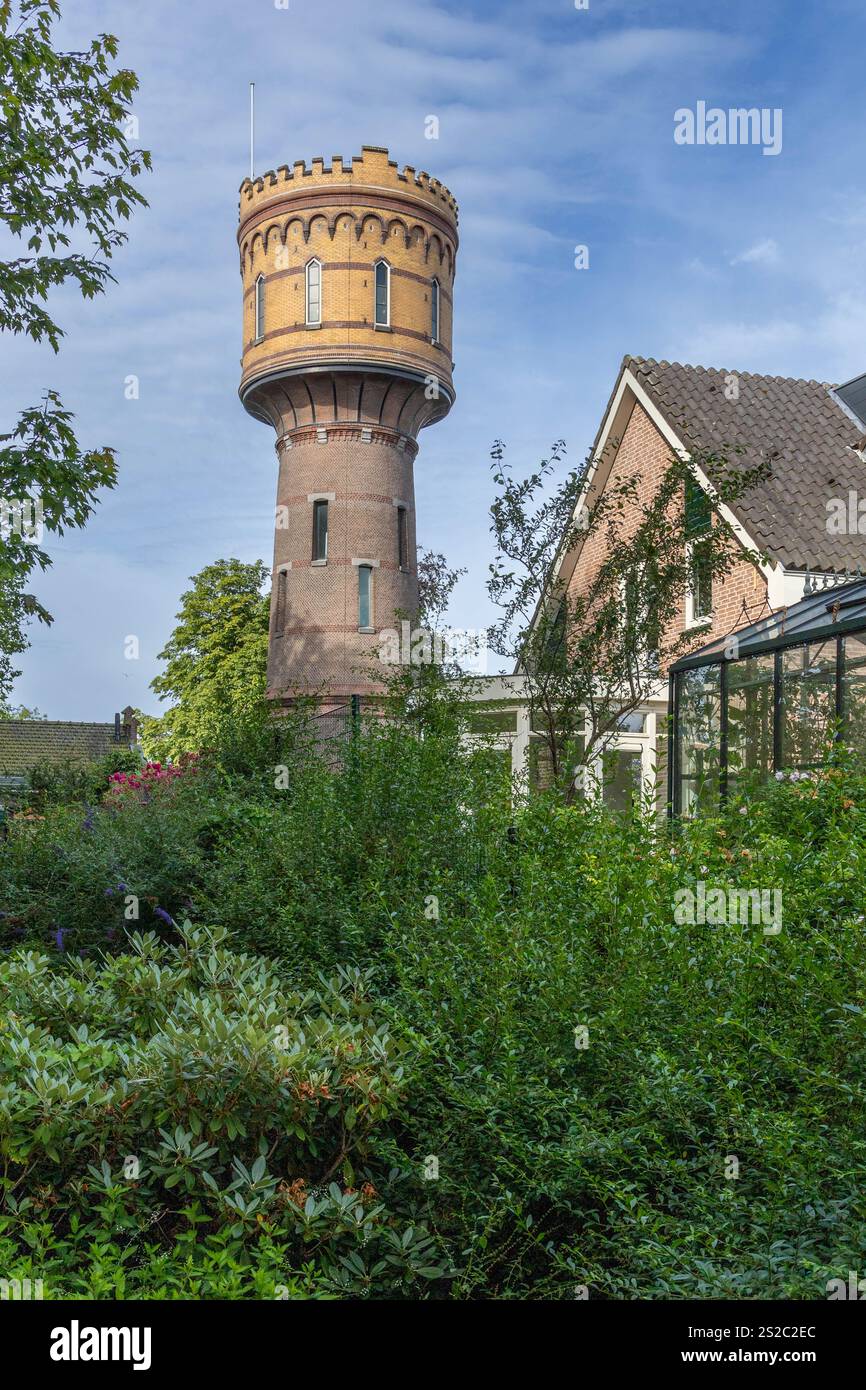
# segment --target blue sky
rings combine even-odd
[[[240,297],[235,237],[238,187],[248,168],[248,81],[257,83],[257,172],[316,155],[357,154],[364,143],[387,146],[393,159],[433,172],[461,205],[454,341],[456,404],[447,420],[422,434],[416,476],[419,540],[469,570],[451,605],[454,625],[480,627],[492,617],[486,596],[490,442],[501,436],[515,470],[530,468],[561,435],[574,461],[586,456],[624,353],[838,382],[866,369],[866,184],[862,80],[866,9],[861,0],[589,1],[588,11],[562,0],[514,4],[290,0],[286,10],[269,0],[67,0],[61,40],[74,48],[102,29],[119,36],[121,62],[139,73],[140,142],[153,152],[154,172],[141,183],[151,207],[133,217],[129,246],[115,260],[116,283],[100,303],[59,295],[53,306],[68,335],[59,357],[20,340],[0,339],[4,421],[52,385],[75,413],[82,442],[116,447],[121,478],[85,531],[49,543],[54,568],[33,586],[56,618],[52,629],[34,628],[14,698],[58,719],[105,719],[127,703],[159,711],[149,687],[188,577],[217,557],[271,558],[276,462],[271,431],[246,416],[239,403]],[[711,106],[782,108],[783,144],[775,158],[752,146],[679,146],[673,140],[675,110],[703,100]],[[139,400],[124,399],[124,378],[139,377]],[[589,269],[573,267],[577,244],[589,246]],[[140,659],[123,656],[128,634],[139,637]],[[439,139],[425,139],[425,117],[439,118]]]

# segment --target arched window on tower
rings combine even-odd
[[[432,282],[431,291],[431,339],[434,344],[438,343],[440,335],[439,331],[440,325],[440,288],[438,280],[434,278]]]
[[[306,264],[306,326],[315,326],[320,325],[322,320],[321,307],[321,295],[322,273],[321,263],[315,257]]]
[[[264,337],[265,275],[260,274],[257,278],[255,284],[254,308],[255,314],[255,330],[254,339],[257,343]]]
[[[390,269],[386,261],[380,260],[375,263],[375,310],[374,325],[380,327],[388,327],[390,323]]]

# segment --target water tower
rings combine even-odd
[[[331,704],[379,689],[374,666],[382,630],[397,626],[396,613],[413,614],[418,605],[413,467],[419,430],[447,415],[452,403],[452,299],[457,243],[457,206],[449,191],[435,179],[408,166],[400,171],[385,149],[366,146],[352,161],[315,159],[280,168],[241,185],[238,239],[243,287],[243,348],[240,398],[250,414],[274,428],[279,459],[268,668],[268,695],[287,703],[300,694],[321,695]]]

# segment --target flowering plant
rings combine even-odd
[[[108,798],[115,803],[130,799],[130,795],[141,801],[149,800],[153,791],[173,785],[179,778],[193,774],[197,771],[198,753],[184,753],[177,762],[164,765],[160,762],[147,762],[139,769],[133,772],[117,771],[109,776]]]

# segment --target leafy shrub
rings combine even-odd
[[[72,760],[65,763],[43,762],[33,767],[28,775],[30,803],[40,812],[50,806],[73,803],[96,804],[105,792],[108,778],[116,772],[133,773],[141,766],[141,753],[123,744],[119,744],[103,757],[89,762]]]
[[[175,946],[162,945],[153,933],[132,936],[129,954],[101,962],[77,961],[53,970],[47,956],[21,950],[0,963],[0,985],[11,1009],[0,1037],[0,1140],[6,1161],[0,1234],[7,1277],[41,1277],[49,1283],[49,1296],[128,1296],[151,1278],[174,1296],[224,1296],[226,1281],[239,1292],[277,1298],[282,1291],[353,1294],[416,1292],[442,1273],[426,1230],[413,1219],[404,1177],[377,1157],[376,1141],[401,1093],[406,1047],[374,1018],[365,975],[349,969],[303,994],[287,989],[266,959],[229,952],[222,932],[185,928]]]
[[[424,921],[420,902],[401,904],[387,954],[397,980],[389,1006],[428,1041],[423,1073],[414,1089],[406,1137],[417,1150],[443,1155],[433,1226],[465,1256],[453,1287],[455,1296],[568,1297],[585,1285],[593,1297],[822,1298],[827,1280],[857,1266],[866,1235],[863,1189],[864,948],[861,892],[866,864],[866,783],[848,773],[811,787],[773,786],[765,800],[669,833],[650,820],[614,817],[593,806],[564,810],[537,800],[520,815],[511,866],[497,865],[478,889],[474,914],[443,895],[435,931]],[[677,925],[673,895],[698,883],[780,889],[783,931],[765,936],[761,924]]]
[[[338,747],[256,727],[163,795],[113,808],[53,808],[42,823],[14,828],[0,866],[6,947],[28,939],[48,947],[59,980],[76,981],[88,1028],[95,1030],[101,966],[63,964],[80,945],[92,950],[110,929],[125,949],[121,881],[140,895],[145,925],[159,906],[178,922],[188,914],[228,932],[232,949],[270,952],[300,991],[321,992],[319,974],[362,970],[372,1009],[394,1036],[411,1040],[408,1084],[396,1088],[369,1139],[368,1178],[396,1218],[418,1225],[413,1200],[443,1255],[424,1268],[447,1267],[454,1277],[431,1290],[463,1298],[569,1298],[584,1284],[594,1297],[824,1297],[826,1280],[858,1267],[866,1236],[864,1189],[864,883],[866,879],[866,779],[841,763],[818,778],[785,779],[712,819],[670,827],[640,816],[616,817],[591,804],[565,808],[545,798],[513,804],[497,757],[461,746],[459,717],[447,707],[400,721],[371,721]],[[273,1286],[277,1269],[294,1298],[339,1295],[347,1250],[334,1208],[313,1260],[291,1224],[243,1241],[210,1218],[150,1240],[140,1211],[126,1288],[168,1298],[197,1286],[239,1298]],[[756,924],[679,925],[674,912],[677,892],[700,884],[781,892],[782,931],[769,936]],[[50,1226],[58,1278],[94,1297],[111,1285],[110,1241],[85,1270],[70,1221]],[[184,1109],[148,1120],[137,1104],[121,1146],[136,1154],[168,1144],[202,1143]],[[376,1297],[428,1288],[386,1264],[365,1287]],[[187,1041],[174,1061],[178,1076],[200,1065],[199,1051]],[[18,1013],[59,1036],[54,996],[47,1014]],[[260,1154],[240,1139],[234,1143],[248,1174]],[[329,1188],[323,1149],[317,1200],[339,1201]],[[417,1188],[426,1156],[437,1160],[438,1175]],[[27,1177],[16,1191],[33,1198],[37,1190]]]
[[[134,796],[122,805],[48,807],[44,819],[33,822],[15,821],[0,857],[0,940],[6,948],[27,944],[68,953],[113,948],[122,942],[124,930],[137,925],[171,930],[171,920],[185,917],[206,856],[205,849],[213,808],[205,788],[200,793],[182,785],[182,778],[168,796],[154,796],[148,804]]]

